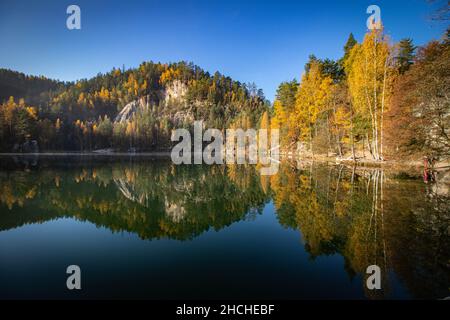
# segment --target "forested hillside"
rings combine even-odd
[[[1,152],[18,151],[25,141],[37,140],[41,151],[67,150],[80,151],[90,151],[103,148],[112,148],[116,150],[131,150],[146,151],[166,149],[170,146],[171,129],[181,127],[190,128],[195,120],[204,120],[207,126],[221,129],[237,125],[244,128],[255,127],[264,111],[268,110],[268,104],[265,100],[262,90],[258,90],[254,84],[244,84],[236,81],[217,72],[212,75],[192,63],[183,62],[168,64],[144,62],[137,69],[114,69],[107,73],[73,83],[63,83],[40,77],[32,77],[9,70],[0,69],[0,148]]]
[[[262,90],[258,90],[254,84],[243,84],[217,72],[212,75],[191,63],[184,62],[169,64],[145,62],[135,69],[114,69],[107,73],[73,83],[64,83],[40,77],[33,77],[9,70],[0,70],[0,152],[33,150],[25,143],[36,139],[40,151],[91,151],[101,149],[120,151],[140,151],[169,150],[172,144],[170,140],[172,129],[181,127],[191,129],[195,120],[203,120],[208,128],[271,128],[280,130],[281,151],[298,151],[300,155],[313,156],[319,154],[341,158],[382,160],[407,157],[418,159],[424,156],[446,160],[450,155],[450,64],[450,43],[448,31],[441,39],[417,48],[411,39],[404,39],[395,44],[382,30],[370,30],[359,44],[351,34],[345,44],[343,56],[339,60],[323,59],[311,55],[299,80],[280,83],[273,107],[265,100]]]
[[[48,99],[48,95],[52,92],[58,91],[64,89],[64,83],[48,79],[44,77],[29,76],[18,72],[6,69],[0,69],[0,103],[8,100],[10,96],[24,98],[29,104],[34,104]]]

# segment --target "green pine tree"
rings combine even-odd
[[[396,58],[397,60],[398,69],[400,74],[404,74],[405,72],[409,70],[410,67],[413,63],[414,55],[416,47],[413,44],[413,43],[412,39],[408,38],[405,39],[402,39],[398,44],[398,53]]]

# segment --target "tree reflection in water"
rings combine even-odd
[[[365,290],[368,297],[380,298],[389,296],[395,274],[408,288],[414,297],[422,298],[448,295],[450,247],[449,227],[450,205],[448,192],[437,194],[417,179],[399,179],[396,173],[374,168],[348,168],[341,166],[314,165],[298,172],[285,165],[278,176],[272,177],[271,186],[279,220],[281,224],[300,230],[305,246],[312,258],[322,255],[340,254],[345,258],[347,272],[352,277],[356,274],[364,275],[368,265],[377,264],[386,276],[382,278],[382,291]]]
[[[268,202],[273,201],[278,221],[282,225],[299,231],[305,248],[312,259],[322,255],[338,254],[344,257],[346,270],[350,278],[358,276],[366,277],[366,267],[375,263],[383,271],[382,290],[376,291],[365,290],[366,296],[372,298],[387,298],[393,292],[395,281],[400,281],[415,298],[432,298],[448,296],[450,249],[449,225],[450,209],[448,186],[425,185],[421,180],[391,171],[374,168],[354,168],[341,165],[305,164],[299,167],[287,162],[282,163],[278,174],[273,176],[259,176],[257,168],[243,165],[203,166],[176,166],[169,162],[128,159],[117,161],[90,159],[50,162],[41,159],[36,166],[25,165],[20,168],[6,160],[0,173],[0,231],[6,230],[32,223],[41,223],[58,218],[69,217],[103,226],[114,232],[127,231],[149,240],[164,238],[183,240],[191,239],[210,229],[219,230],[236,222],[251,218],[261,213]]]

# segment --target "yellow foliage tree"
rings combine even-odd
[[[315,62],[312,62],[308,72],[303,75],[296,98],[295,113],[290,117],[293,127],[294,125],[301,141],[305,141],[309,140],[310,150],[314,156],[314,154],[312,141],[314,133],[314,128],[320,115],[326,108],[329,104],[332,86],[332,79],[328,76],[324,76],[321,71],[319,63]]]
[[[367,125],[361,125],[370,129],[367,135],[369,140],[370,152],[375,160],[383,160],[383,116],[387,109],[395,71],[392,65],[392,48],[382,30],[373,30],[367,33],[362,44],[355,45],[351,51],[350,56],[345,65],[346,71],[348,75],[348,84],[353,106],[355,112]]]
[[[164,85],[169,82],[179,78],[181,75],[181,73],[179,69],[168,68],[168,69],[163,72],[160,77],[160,84]]]

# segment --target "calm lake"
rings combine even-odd
[[[447,186],[424,183],[419,176],[371,168],[354,168],[341,165],[282,163],[278,175],[260,177],[258,169],[251,165],[177,166],[167,160],[144,157],[100,157],[72,156],[17,158],[3,156],[0,160],[0,298],[114,298],[191,299],[197,298],[350,299],[375,299],[444,298],[450,295],[450,199]],[[382,270],[381,290],[366,289],[366,267],[376,264]],[[66,268],[70,265],[80,265],[82,290],[68,290],[66,286]]]

